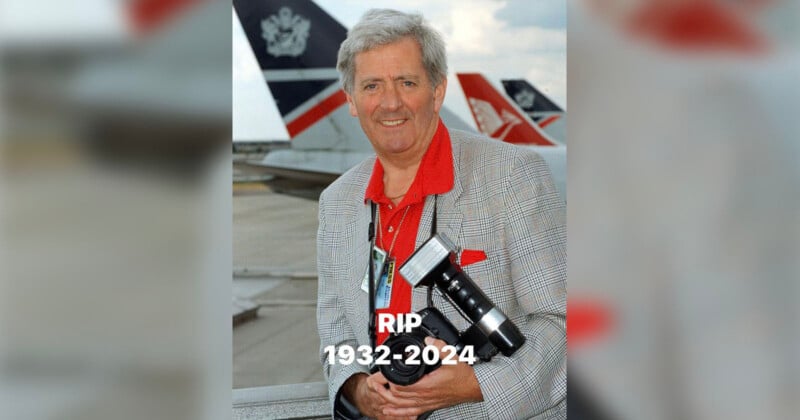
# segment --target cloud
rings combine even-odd
[[[452,7],[449,12],[449,20],[447,36],[450,50],[453,54],[482,54],[490,58],[505,54],[516,55],[523,53],[536,53],[566,50],[566,31],[550,29],[532,26],[510,26],[493,16],[503,7],[502,3],[477,0],[469,1],[465,0]]]
[[[505,22],[512,27],[537,27],[547,29],[557,29],[566,30],[567,19],[566,4],[565,0],[538,0],[534,1],[524,0],[507,0],[504,6],[497,11],[494,16],[498,19]]]

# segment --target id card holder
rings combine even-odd
[[[377,309],[385,309],[389,307],[393,282],[395,264],[395,260],[393,258],[389,258],[389,260],[385,263],[383,272],[381,274],[376,291],[375,300],[376,298],[375,307]]]
[[[375,281],[378,282],[380,281],[384,268],[385,260],[386,262],[387,253],[383,250],[376,246],[374,246],[372,254],[372,263],[374,268],[375,276]],[[367,270],[362,281],[361,289],[365,292],[369,293],[368,285],[369,283],[369,273]]]

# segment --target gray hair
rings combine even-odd
[[[341,44],[338,55],[337,68],[344,91],[351,94],[353,89],[355,73],[355,55],[370,50],[376,47],[392,43],[408,37],[414,38],[421,47],[422,57],[422,63],[433,86],[437,86],[447,77],[447,63],[445,45],[442,36],[423,19],[422,15],[415,13],[409,14],[389,9],[371,9],[364,14],[359,22],[349,30],[348,36]]]

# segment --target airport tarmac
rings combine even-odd
[[[316,238],[318,203],[313,192],[306,192],[307,199],[279,193],[261,183],[234,184],[233,209],[233,286],[234,308],[239,304],[256,308],[252,317],[236,325],[233,330],[233,389],[324,381],[318,356],[319,340],[316,328]]]

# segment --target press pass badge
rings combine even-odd
[[[372,259],[375,275],[376,282],[380,280],[381,275],[383,271],[385,260],[386,262],[387,253],[383,250],[376,246],[374,246],[372,254]],[[366,271],[362,282],[361,289],[365,292],[369,292],[368,286],[369,282],[369,273],[370,272]]]
[[[388,262],[385,264],[385,268],[381,274],[376,291],[375,297],[376,301],[375,305],[376,309],[384,309],[389,307],[393,282],[395,263],[394,259],[390,258]]]

